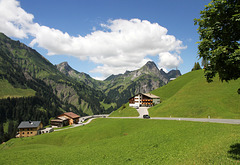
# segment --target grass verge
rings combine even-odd
[[[125,104],[123,105],[117,110],[112,112],[109,117],[138,117],[139,115],[139,114],[135,108],[129,107],[129,104]]]

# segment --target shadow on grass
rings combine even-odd
[[[240,160],[240,143],[235,143],[237,144],[234,144],[230,146],[230,150],[228,151],[229,157],[236,160]]]

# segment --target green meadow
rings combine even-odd
[[[115,111],[114,111],[108,116],[111,117],[138,117],[139,115],[139,114],[135,108],[129,107],[129,104],[124,104],[124,105],[120,107],[120,108]]]
[[[202,164],[235,164],[240,163],[240,134],[238,125],[178,121],[170,121],[135,119],[94,119],[89,125],[74,128],[58,132],[31,137],[18,139],[12,139],[5,143],[0,145],[0,164],[89,164]]]
[[[160,96],[162,103],[155,106],[149,109],[150,116],[156,116],[167,117],[171,116],[174,117],[185,117],[206,118],[209,116],[212,118],[219,118],[240,119],[240,96],[237,92],[238,88],[240,88],[240,79],[227,82],[220,82],[217,76],[212,83],[207,83],[202,69],[197,71],[193,71],[179,77],[175,80],[166,85],[155,90],[150,93]]]
[[[10,97],[24,97],[33,96],[35,95],[35,91],[31,89],[27,89],[15,88],[6,80],[0,80],[0,99]]]

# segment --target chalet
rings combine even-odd
[[[57,118],[61,117],[65,117],[65,118],[69,119],[69,121],[68,125],[77,124],[79,121],[80,116],[72,112],[66,112],[58,116],[57,117]]]
[[[41,134],[41,130],[43,127],[43,125],[41,121],[22,121],[18,127],[19,131],[19,137],[28,137],[37,135]]]
[[[69,118],[63,117],[65,116],[61,116],[59,117],[55,118],[57,119],[53,119],[50,121],[51,125],[52,126],[61,127],[69,125]]]
[[[160,103],[160,97],[157,96],[150,93],[139,93],[129,99],[129,106],[138,108],[139,107],[148,107],[153,106]]]

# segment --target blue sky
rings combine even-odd
[[[204,5],[208,4],[211,0],[107,0],[41,0],[36,1],[28,0],[0,0],[0,31],[14,39],[19,40],[32,47],[54,64],[58,64],[62,62],[67,61],[69,65],[80,72],[84,72],[95,78],[99,78],[103,79],[112,74],[124,73],[125,70],[134,70],[140,68],[147,60],[152,60],[157,64],[159,68],[170,70],[176,67],[184,74],[188,72],[192,69],[194,62],[198,61],[197,52],[197,42],[199,38],[193,19],[200,17],[200,11],[204,9]]]

